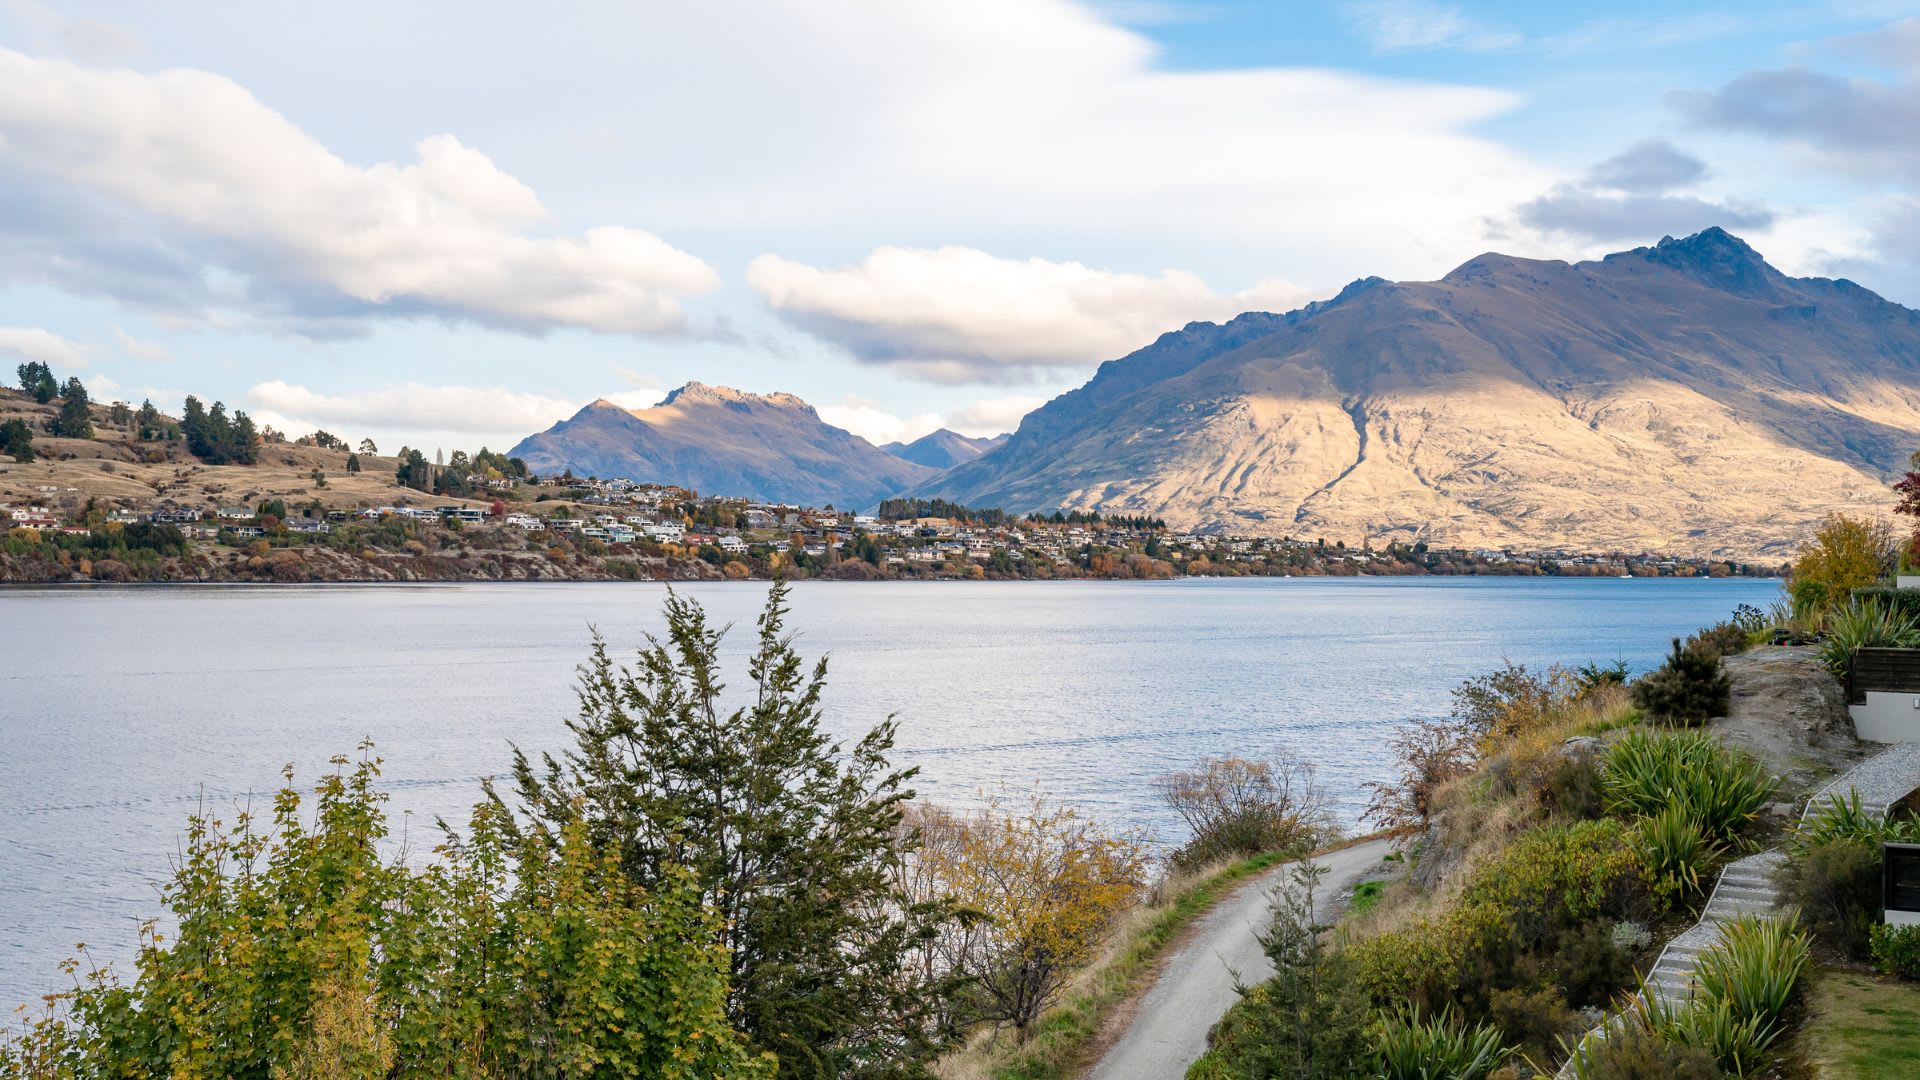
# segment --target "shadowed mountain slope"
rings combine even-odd
[[[1783,556],[1829,509],[1881,510],[1890,505],[1884,483],[1920,442],[1920,315],[1846,280],[1787,278],[1737,238],[1717,229],[1579,264],[1482,254],[1435,282],[1357,281],[1334,299],[1282,315],[1249,312],[1222,325],[1194,323],[1100,369],[1090,382],[1029,414],[1005,447],[920,485],[914,494],[1018,511],[1061,508],[1164,516],[1172,526],[1358,541],[1362,536],[1480,546],[1619,548],[1746,556]]]
[[[946,428],[941,428],[909,443],[893,442],[883,445],[879,448],[904,460],[932,468],[944,470],[972,460],[1001,445],[1008,439],[1007,434],[985,438],[965,436]]]
[[[706,493],[743,496],[754,500],[851,509],[871,509],[883,498],[937,475],[937,471],[890,455],[861,438],[821,420],[812,406],[790,394],[759,395],[692,382],[670,393],[658,406],[631,411],[602,399],[545,432],[528,437],[511,451],[539,473],[570,471],[579,476],[619,477],[685,486]]]

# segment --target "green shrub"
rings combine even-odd
[[[1676,638],[1670,655],[1665,664],[1631,683],[1632,702],[1654,721],[1679,726],[1699,726],[1714,717],[1726,715],[1730,696],[1730,680],[1721,668],[1719,654],[1709,649],[1686,647]]]
[[[1427,1080],[1434,1077],[1446,1077],[1450,1080],[1481,1080],[1514,1053],[1502,1044],[1500,1030],[1485,1024],[1470,1027],[1456,1020],[1450,1007],[1423,1021],[1417,1009],[1398,1012],[1385,1019],[1380,1026],[1375,1055],[1375,1076],[1383,1080]]]
[[[1910,648],[1920,644],[1920,616],[1877,600],[1857,598],[1847,606],[1829,614],[1826,625],[1827,636],[1820,648],[1820,659],[1830,672],[1843,681],[1849,677],[1855,651],[1861,648]]]
[[[1817,935],[1852,958],[1865,959],[1869,954],[1869,934],[1881,916],[1882,860],[1877,847],[1851,840],[1831,839],[1797,850],[1780,873],[1782,899],[1798,908]]]
[[[1386,1009],[1409,1003],[1429,1012],[1460,1003],[1476,1015],[1483,1010],[1490,993],[1487,983],[1490,971],[1507,972],[1516,934],[1507,911],[1488,903],[1464,903],[1438,916],[1414,920],[1402,928],[1354,941],[1345,948],[1357,980],[1374,1003]]]
[[[1623,989],[1631,985],[1635,974],[1631,956],[1616,939],[1615,926],[1603,920],[1596,920],[1573,928],[1561,935],[1551,956],[1551,981],[1563,994],[1566,1002],[1576,1008],[1605,1006]]]
[[[1656,902],[1669,909],[1679,908],[1701,895],[1706,876],[1724,853],[1724,847],[1704,834],[1699,818],[1689,807],[1674,803],[1641,820],[1633,841],[1650,878]]]
[[[1722,1073],[1714,1057],[1706,1051],[1685,1043],[1671,1041],[1652,1031],[1639,1027],[1630,1027],[1601,1038],[1591,1039],[1573,1058],[1572,1072],[1577,1080],[1720,1080]]]
[[[1896,926],[1878,922],[1871,930],[1870,951],[1876,966],[1884,973],[1911,980],[1920,980],[1920,926]]]
[[[1535,789],[1543,806],[1551,812],[1575,820],[1598,818],[1605,810],[1600,766],[1594,755],[1566,755],[1557,758],[1542,770]]]
[[[1617,821],[1605,820],[1550,824],[1523,834],[1477,868],[1462,897],[1468,903],[1489,904],[1502,911],[1526,944],[1541,941],[1558,931],[1606,915],[1620,917],[1631,913],[1645,894],[1648,883],[1635,850],[1625,839],[1626,828]]]
[[[1489,1021],[1503,1032],[1506,1044],[1518,1047],[1521,1055],[1532,1060],[1545,1061],[1558,1043],[1590,1026],[1586,1019],[1571,1008],[1565,995],[1555,985],[1532,989],[1503,989],[1492,992],[1488,1013]]]
[[[1870,603],[1920,623],[1920,589],[1885,586],[1871,586],[1854,589],[1852,595],[1854,600],[1863,604]]]
[[[1609,809],[1639,816],[1652,816],[1672,805],[1682,806],[1698,820],[1702,834],[1718,842],[1730,841],[1756,819],[1775,791],[1777,780],[1751,759],[1703,732],[1663,733],[1632,732],[1609,747],[1603,767],[1603,782]]]
[[[1749,628],[1738,620],[1730,619],[1695,632],[1685,643],[1686,649],[1720,657],[1738,655],[1749,648]]]

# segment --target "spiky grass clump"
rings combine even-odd
[[[1470,1026],[1458,1021],[1448,1008],[1425,1020],[1414,1010],[1393,1014],[1382,1021],[1375,1053],[1376,1075],[1383,1080],[1426,1080],[1433,1077],[1447,1077],[1456,1080],[1481,1080],[1513,1055],[1513,1050],[1503,1045],[1500,1030],[1488,1024]]]
[[[1616,742],[1607,752],[1602,782],[1610,810],[1650,818],[1676,805],[1697,819],[1702,835],[1717,843],[1728,843],[1751,824],[1774,794],[1778,781],[1745,754],[1724,746],[1710,734],[1695,732],[1654,733],[1634,731]]]

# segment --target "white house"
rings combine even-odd
[[[1864,648],[1855,651],[1851,671],[1847,680],[1850,713],[1859,739],[1888,743],[1920,741],[1920,649]]]

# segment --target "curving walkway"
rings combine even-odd
[[[1194,936],[1174,951],[1152,983],[1122,1033],[1091,1069],[1090,1080],[1178,1080],[1206,1051],[1208,1033],[1239,997],[1239,985],[1253,985],[1273,975],[1272,965],[1258,939],[1274,920],[1271,897],[1297,864],[1278,864],[1245,884],[1197,921]],[[1352,882],[1378,869],[1392,841],[1373,840],[1312,859],[1327,871],[1318,891],[1325,900],[1316,913],[1316,921],[1337,919],[1352,891]]]

